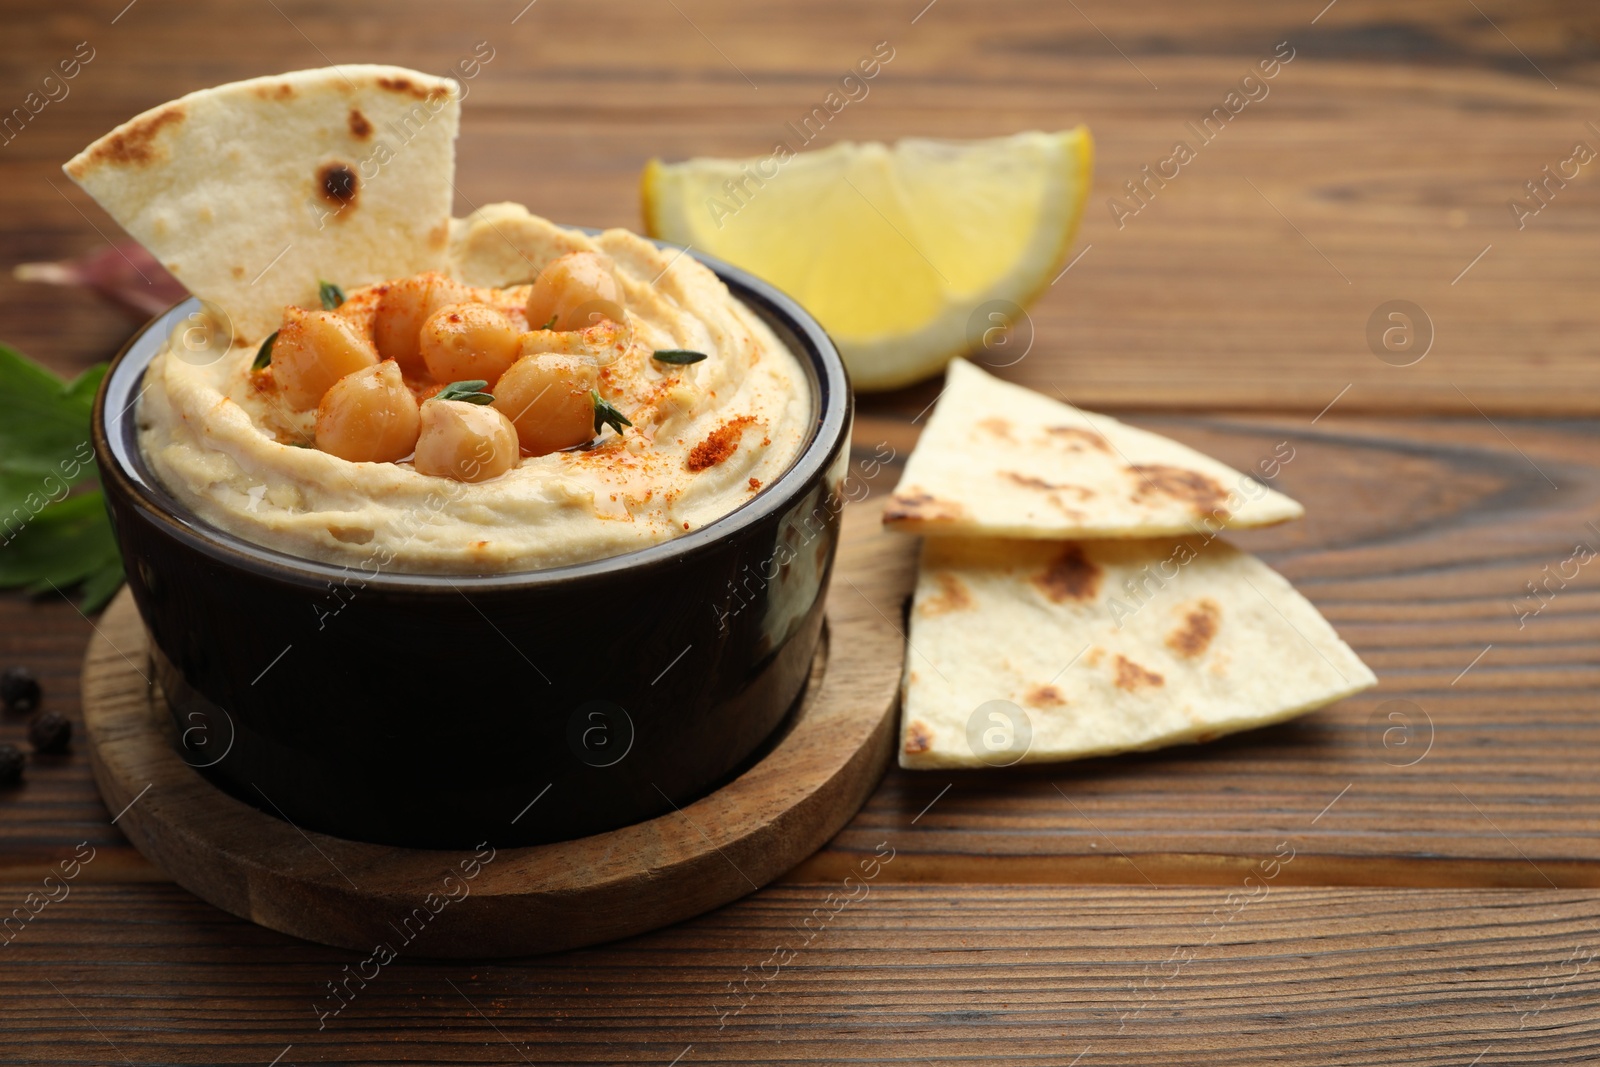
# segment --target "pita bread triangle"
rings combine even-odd
[[[945,387],[883,515],[886,526],[920,534],[1059,539],[1109,539],[1183,535],[1222,526],[1251,527],[1279,523],[1303,515],[1302,505],[1256,480],[1172,440],[1072,406],[989,375],[965,359],[951,362]]]
[[[1284,720],[1376,685],[1374,675],[1307,600],[1261,561],[1219,539],[1191,538],[1173,540],[1065,542],[938,538],[926,540],[911,614],[899,762],[906,768],[993,766],[1063,760],[1195,742]]]
[[[201,90],[141,114],[95,141],[63,169],[194,294],[226,311],[238,343],[257,343],[278,326],[284,305],[316,306],[319,279],[348,288],[446,266],[460,92],[456,82],[397,67],[349,65],[258,78]]]

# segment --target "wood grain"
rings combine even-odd
[[[1391,422],[1324,418],[1137,420],[1245,469],[1287,440],[1295,451],[1276,484],[1308,507],[1302,522],[1228,535],[1293,580],[1380,676],[1379,688],[1297,721],[1200,746],[1045,767],[956,774],[894,772],[852,826],[795,877],[831,876],[891,830],[915,831],[896,877],[948,880],[1184,882],[1233,880],[1286,839],[1306,858],[1290,877],[1320,884],[1600,885],[1600,790],[1590,769],[1600,742],[1592,692],[1600,677],[1600,568],[1570,561],[1578,544],[1600,554],[1600,477],[1592,423],[1489,422],[1483,419]],[[857,440],[906,441],[899,423],[862,421]],[[951,788],[912,828],[911,821],[947,785]]]
[[[79,10],[37,7],[11,13],[0,49],[0,110],[16,105],[80,39],[98,50],[62,102],[50,104],[0,153],[1,263],[81,252],[117,230],[57,169],[80,147],[141,109],[225,79],[347,61],[388,61],[443,72],[486,41],[495,56],[470,83],[459,149],[457,210],[515,198],[560,221],[638,227],[637,174],[650,156],[762,155],[880,40],[895,47],[895,59],[814,143],[920,135],[975,137],[1086,122],[1097,136],[1097,177],[1077,247],[1086,257],[1044,294],[1032,312],[1033,347],[1011,376],[1093,406],[1134,409],[1216,407],[1315,413],[1339,395],[1343,410],[1588,413],[1600,411],[1600,370],[1589,354],[1600,311],[1590,296],[1600,276],[1591,236],[1600,220],[1600,190],[1588,165],[1519,230],[1507,203],[1581,141],[1600,149],[1600,16],[1586,3],[1424,0],[1399,7],[1376,0],[1318,2],[1145,0],[1139,4],[1012,2],[999,9],[960,0],[901,0],[864,7],[841,0],[750,8],[733,0],[688,0],[675,4],[493,2],[448,12],[421,2],[235,4],[144,0],[110,24],[125,4],[112,0]],[[0,327],[8,340],[65,368],[106,356],[130,324],[90,300],[0,279]],[[1422,363],[1400,369],[1368,350],[1366,322],[1382,302],[1413,300],[1432,318],[1437,342]],[[1284,40],[1296,58],[1204,147],[1190,130]],[[1119,226],[1108,202],[1183,139],[1198,156]],[[251,42],[247,56],[216,48],[218,35]]]
[[[1582,566],[1566,588],[1552,588],[1540,613],[1518,621],[1517,609],[1541,604],[1525,587],[1559,571],[1579,540],[1600,550],[1600,507],[1600,424],[1471,419],[1400,422],[1334,416],[1319,419],[1175,418],[1134,420],[1246,469],[1285,440],[1296,450],[1278,480],[1309,512],[1301,523],[1229,536],[1293,579],[1379,674],[1379,689],[1292,723],[1195,747],[1048,767],[955,775],[892,771],[856,820],[795,877],[838,878],[893,829],[902,858],[892,877],[956,881],[1118,882],[1137,885],[1232,881],[1288,839],[1302,858],[1284,877],[1324,884],[1506,886],[1594,885],[1600,877],[1600,789],[1591,770],[1599,745],[1592,693],[1600,677],[1600,566]],[[115,854],[120,836],[108,823],[80,754],[38,768],[0,813],[0,880],[37,878],[61,842],[86,840]],[[32,604],[0,597],[0,661],[43,655],[52,706],[75,715],[68,666],[89,626],[64,602]],[[907,454],[917,428],[897,420],[863,415],[857,422],[855,470],[859,476],[873,457]],[[899,601],[890,595],[871,604],[867,619],[885,639],[898,639]],[[898,477],[892,464],[879,471],[867,501],[846,508],[847,521],[858,523]],[[22,724],[0,723],[0,740],[21,740]],[[834,591],[836,608],[862,596],[842,585]]]
[[[858,810],[884,773],[892,753],[905,643],[879,626],[872,598],[898,595],[910,581],[915,559],[909,543],[860,536],[874,518],[857,511],[843,532],[834,585],[860,594],[829,597],[826,632],[805,693],[768,752],[731,782],[661,817],[584,838],[531,847],[495,849],[492,839],[462,854],[362,843],[305,830],[225,794],[186,762],[175,747],[164,698],[150,685],[149,644],[130,591],[124,590],[101,618],[83,666],[85,743],[100,793],[129,839],[174,881],[208,902],[269,928],[345,949],[365,950],[386,939],[404,937],[408,950],[441,958],[523,955],[603,942],[678,922],[755,891],[815,852]]]
[[[1241,908],[1223,889],[866,886],[847,907],[828,900],[851,891],[835,884],[779,886],[693,922],[607,947],[525,962],[429,964],[401,954],[325,1020],[328,986],[357,969],[356,955],[302,945],[232,919],[172,887],[80,885],[35,918],[9,946],[0,978],[0,1061],[16,1063],[311,1063],[968,1064],[1245,1064],[1458,1067],[1470,1064],[1589,1064],[1600,1056],[1600,952],[1594,921],[1600,897],[1580,891],[1278,889]]]
[[[879,39],[897,48],[892,64],[817,142],[924,135],[974,137],[1087,122],[1097,137],[1097,176],[1073,268],[1032,307],[1033,347],[1002,374],[1090,407],[1146,412],[1135,420],[1246,467],[1282,438],[1299,449],[1281,484],[1309,506],[1306,522],[1238,539],[1294,579],[1379,672],[1383,689],[1299,722],[1199,748],[1017,774],[936,778],[892,771],[863,813],[795,878],[714,914],[641,939],[521,965],[429,966],[403,956],[321,1032],[311,1005],[355,958],[249,926],[168,885],[110,826],[81,753],[30,767],[27,786],[0,797],[0,883],[16,906],[83,839],[99,850],[71,889],[0,951],[0,1062],[673,1062],[936,1062],[1140,1063],[1573,1064],[1597,1060],[1594,894],[1546,885],[1596,883],[1595,701],[1600,592],[1587,565],[1535,615],[1518,622],[1518,600],[1600,523],[1600,423],[1524,421],[1516,415],[1600,413],[1593,235],[1600,213],[1592,164],[1518,230],[1506,203],[1581,140],[1600,148],[1600,13],[1577,0],[1186,2],[896,0],[878,5],[571,2],[272,4],[97,0],[92,5],[16,7],[0,40],[0,113],[20,103],[55,60],[90,39],[97,58],[0,156],[0,266],[83,252],[117,230],[58,173],[60,161],[135,112],[206,84],[332,62],[380,59],[440,72],[488,40],[496,57],[473,83],[459,147],[458,211],[509,198],[566,222],[638,226],[636,175],[650,155],[758,154]],[[21,285],[0,270],[0,337],[68,372],[110,354],[136,324],[87,295]],[[0,596],[0,663],[26,661],[45,676],[51,706],[77,718],[77,670],[92,627],[62,601]],[[1120,229],[1106,203],[1283,40],[1297,53],[1270,90]],[[845,909],[745,1011],[717,1030],[732,994],[884,840],[898,850],[863,904]],[[1415,300],[1434,320],[1436,345],[1415,367],[1389,367],[1368,350],[1366,321],[1389,299]],[[866,402],[856,435],[863,462],[885,443],[905,454],[934,385]],[[1384,700],[1416,703],[1435,740],[1424,759],[1385,741]],[[1283,844],[1297,857],[1213,939],[1217,912]],[[1294,882],[1535,886],[1520,890],[1279,888]],[[911,882],[1125,882],[1125,888],[903,884]],[[1259,411],[1252,417],[1148,417],[1162,411]],[[22,722],[4,719],[0,741],[20,742]]]

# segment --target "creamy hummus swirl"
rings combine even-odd
[[[169,345],[150,365],[138,411],[140,449],[161,483],[200,518],[250,541],[311,560],[401,572],[476,574],[539,569],[603,558],[669,540],[720,518],[746,503],[787,468],[801,448],[813,417],[811,391],[796,357],[702,264],[618,229],[593,237],[556,226],[515,205],[492,205],[453,225],[450,272],[467,285],[504,287],[495,300],[510,306],[525,298],[528,282],[544,264],[569,251],[596,251],[610,258],[623,288],[628,320],[600,373],[601,391],[634,425],[619,436],[608,431],[594,448],[522,458],[507,474],[472,484],[420,474],[407,463],[350,462],[307,446],[316,412],[291,412],[265,377],[250,370],[255,347],[234,347],[220,358],[199,359]],[[653,351],[694,350],[708,357],[689,366],[656,362]],[[371,292],[351,291],[349,312],[370,329]]]

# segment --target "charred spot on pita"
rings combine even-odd
[[[1080,545],[1073,544],[1066,547],[1043,572],[1033,576],[1032,582],[1051,601],[1057,603],[1092,600],[1097,596],[1103,572],[1099,566],[1087,559]]]
[[[1134,499],[1142,501],[1153,495],[1160,495],[1190,506],[1198,517],[1211,516],[1224,522],[1231,514],[1224,505],[1229,494],[1209,476],[1196,471],[1160,464],[1128,466],[1128,471],[1139,483]]]
[[[1071,492],[1081,502],[1089,499],[1095,495],[1093,491],[1086,487],[1069,483],[1053,482],[1037,476],[1024,474],[1013,471],[1000,471],[999,476],[1022,488],[1032,489],[1048,493]],[[1055,501],[1060,504],[1060,500]]]
[[[364,114],[357,108],[352,107],[349,112],[348,119],[349,132],[356,138],[363,141],[372,135],[373,127]]]
[[[918,607],[924,616],[943,614],[972,607],[974,602],[969,589],[955,574],[943,571],[937,571],[932,574],[941,589],[939,594],[925,599]]]
[[[1024,696],[1024,703],[1036,708],[1045,708],[1062,706],[1067,703],[1066,699],[1059,689],[1052,685],[1041,685],[1033,688]]]
[[[356,174],[349,165],[339,162],[333,162],[322,165],[317,172],[317,187],[319,195],[329,203],[340,209],[353,207],[358,195],[359,183]]]
[[[1012,438],[1012,427],[1010,422],[1003,417],[993,416],[979,421],[977,425],[982,429],[994,435],[1008,440]]]
[[[181,123],[188,114],[183,104],[173,103],[161,108],[149,116],[136,119],[92,147],[89,157],[89,162],[122,165],[145,165],[158,159],[157,138],[163,128]],[[81,166],[70,170],[75,178],[81,177],[87,168]]]
[[[1010,471],[1001,471],[1001,476],[1021,487],[1048,491],[1066,487],[1035,476],[1022,474]]]
[[[259,98],[267,100],[286,100],[295,97],[295,87],[287,81],[275,81],[265,84],[253,86],[250,91]]]
[[[904,744],[904,752],[908,755],[915,755],[927,752],[931,749],[933,739],[928,727],[923,722],[912,720],[907,726]]]
[[[405,77],[379,77],[377,81],[378,86],[383,89],[427,101],[447,98],[448,91],[439,87],[425,87]]]
[[[1073,451],[1080,451],[1083,445],[1105,452],[1111,451],[1105,438],[1097,432],[1076,427],[1066,426],[1047,427],[1047,433],[1066,442]]]
[[[1220,608],[1212,599],[1204,598],[1184,610],[1184,618],[1179,627],[1168,634],[1165,640],[1166,645],[1178,655],[1192,659],[1202,655],[1210,645],[1218,630],[1220,619]]]
[[[959,520],[967,516],[966,508],[959,503],[941,500],[925,492],[916,491],[908,493],[894,495],[884,509],[884,521],[915,521],[934,522]]]
[[[1116,677],[1115,682],[1117,687],[1129,692],[1134,692],[1142,688],[1159,687],[1164,686],[1165,680],[1161,674],[1151,671],[1119,654],[1115,658]]]

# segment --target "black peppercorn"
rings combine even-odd
[[[13,786],[21,782],[25,760],[23,753],[13,745],[7,744],[0,744],[0,787]]]
[[[41,753],[59,753],[65,751],[70,745],[72,734],[72,723],[64,716],[54,711],[43,711],[35,715],[29,722],[28,733],[29,740],[35,750]]]
[[[41,687],[33,672],[24,667],[10,667],[0,673],[0,700],[8,711],[19,713],[31,712],[37,707],[41,696]]]

